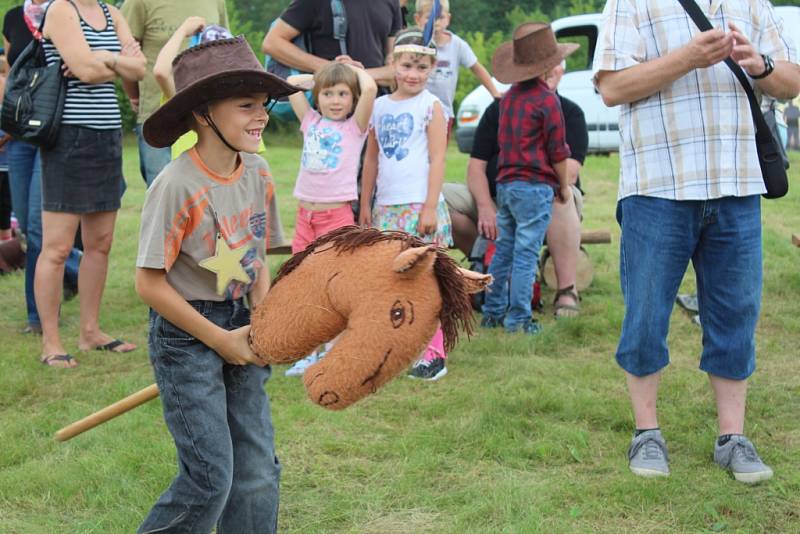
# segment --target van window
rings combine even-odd
[[[566,72],[591,70],[593,57],[598,35],[597,27],[593,25],[580,26],[564,28],[556,32],[556,37],[559,43],[576,43],[581,46],[577,51],[567,58],[567,65]]]

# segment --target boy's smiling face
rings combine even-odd
[[[224,138],[234,147],[244,152],[257,153],[259,149],[263,130],[266,126],[268,121],[268,115],[264,106],[268,98],[267,93],[258,93],[245,96],[233,97],[216,101],[209,104],[209,115],[219,129]]]

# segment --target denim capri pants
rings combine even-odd
[[[703,201],[677,201],[653,197],[631,196],[621,200],[617,207],[617,218],[622,230],[620,246],[620,276],[625,305],[625,314],[616,359],[620,366],[634,376],[645,376],[657,372],[670,363],[666,342],[671,312],[690,259],[695,269],[700,319],[703,331],[700,369],[710,374],[733,380],[745,380],[755,370],[755,330],[760,308],[762,281],[760,196],[728,197]]]

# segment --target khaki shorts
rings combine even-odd
[[[466,184],[454,183],[444,183],[442,192],[449,209],[462,214],[466,216],[477,225],[478,217],[477,205]],[[582,220],[583,200],[581,192],[577,187],[573,185],[572,190],[574,203],[579,220]]]

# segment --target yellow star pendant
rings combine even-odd
[[[246,284],[252,282],[251,278],[243,268],[241,262],[249,247],[242,247],[232,250],[220,233],[218,234],[216,242],[216,250],[214,256],[201,261],[199,265],[217,275],[217,292],[220,296],[224,296],[227,286],[234,280],[242,282]]]

